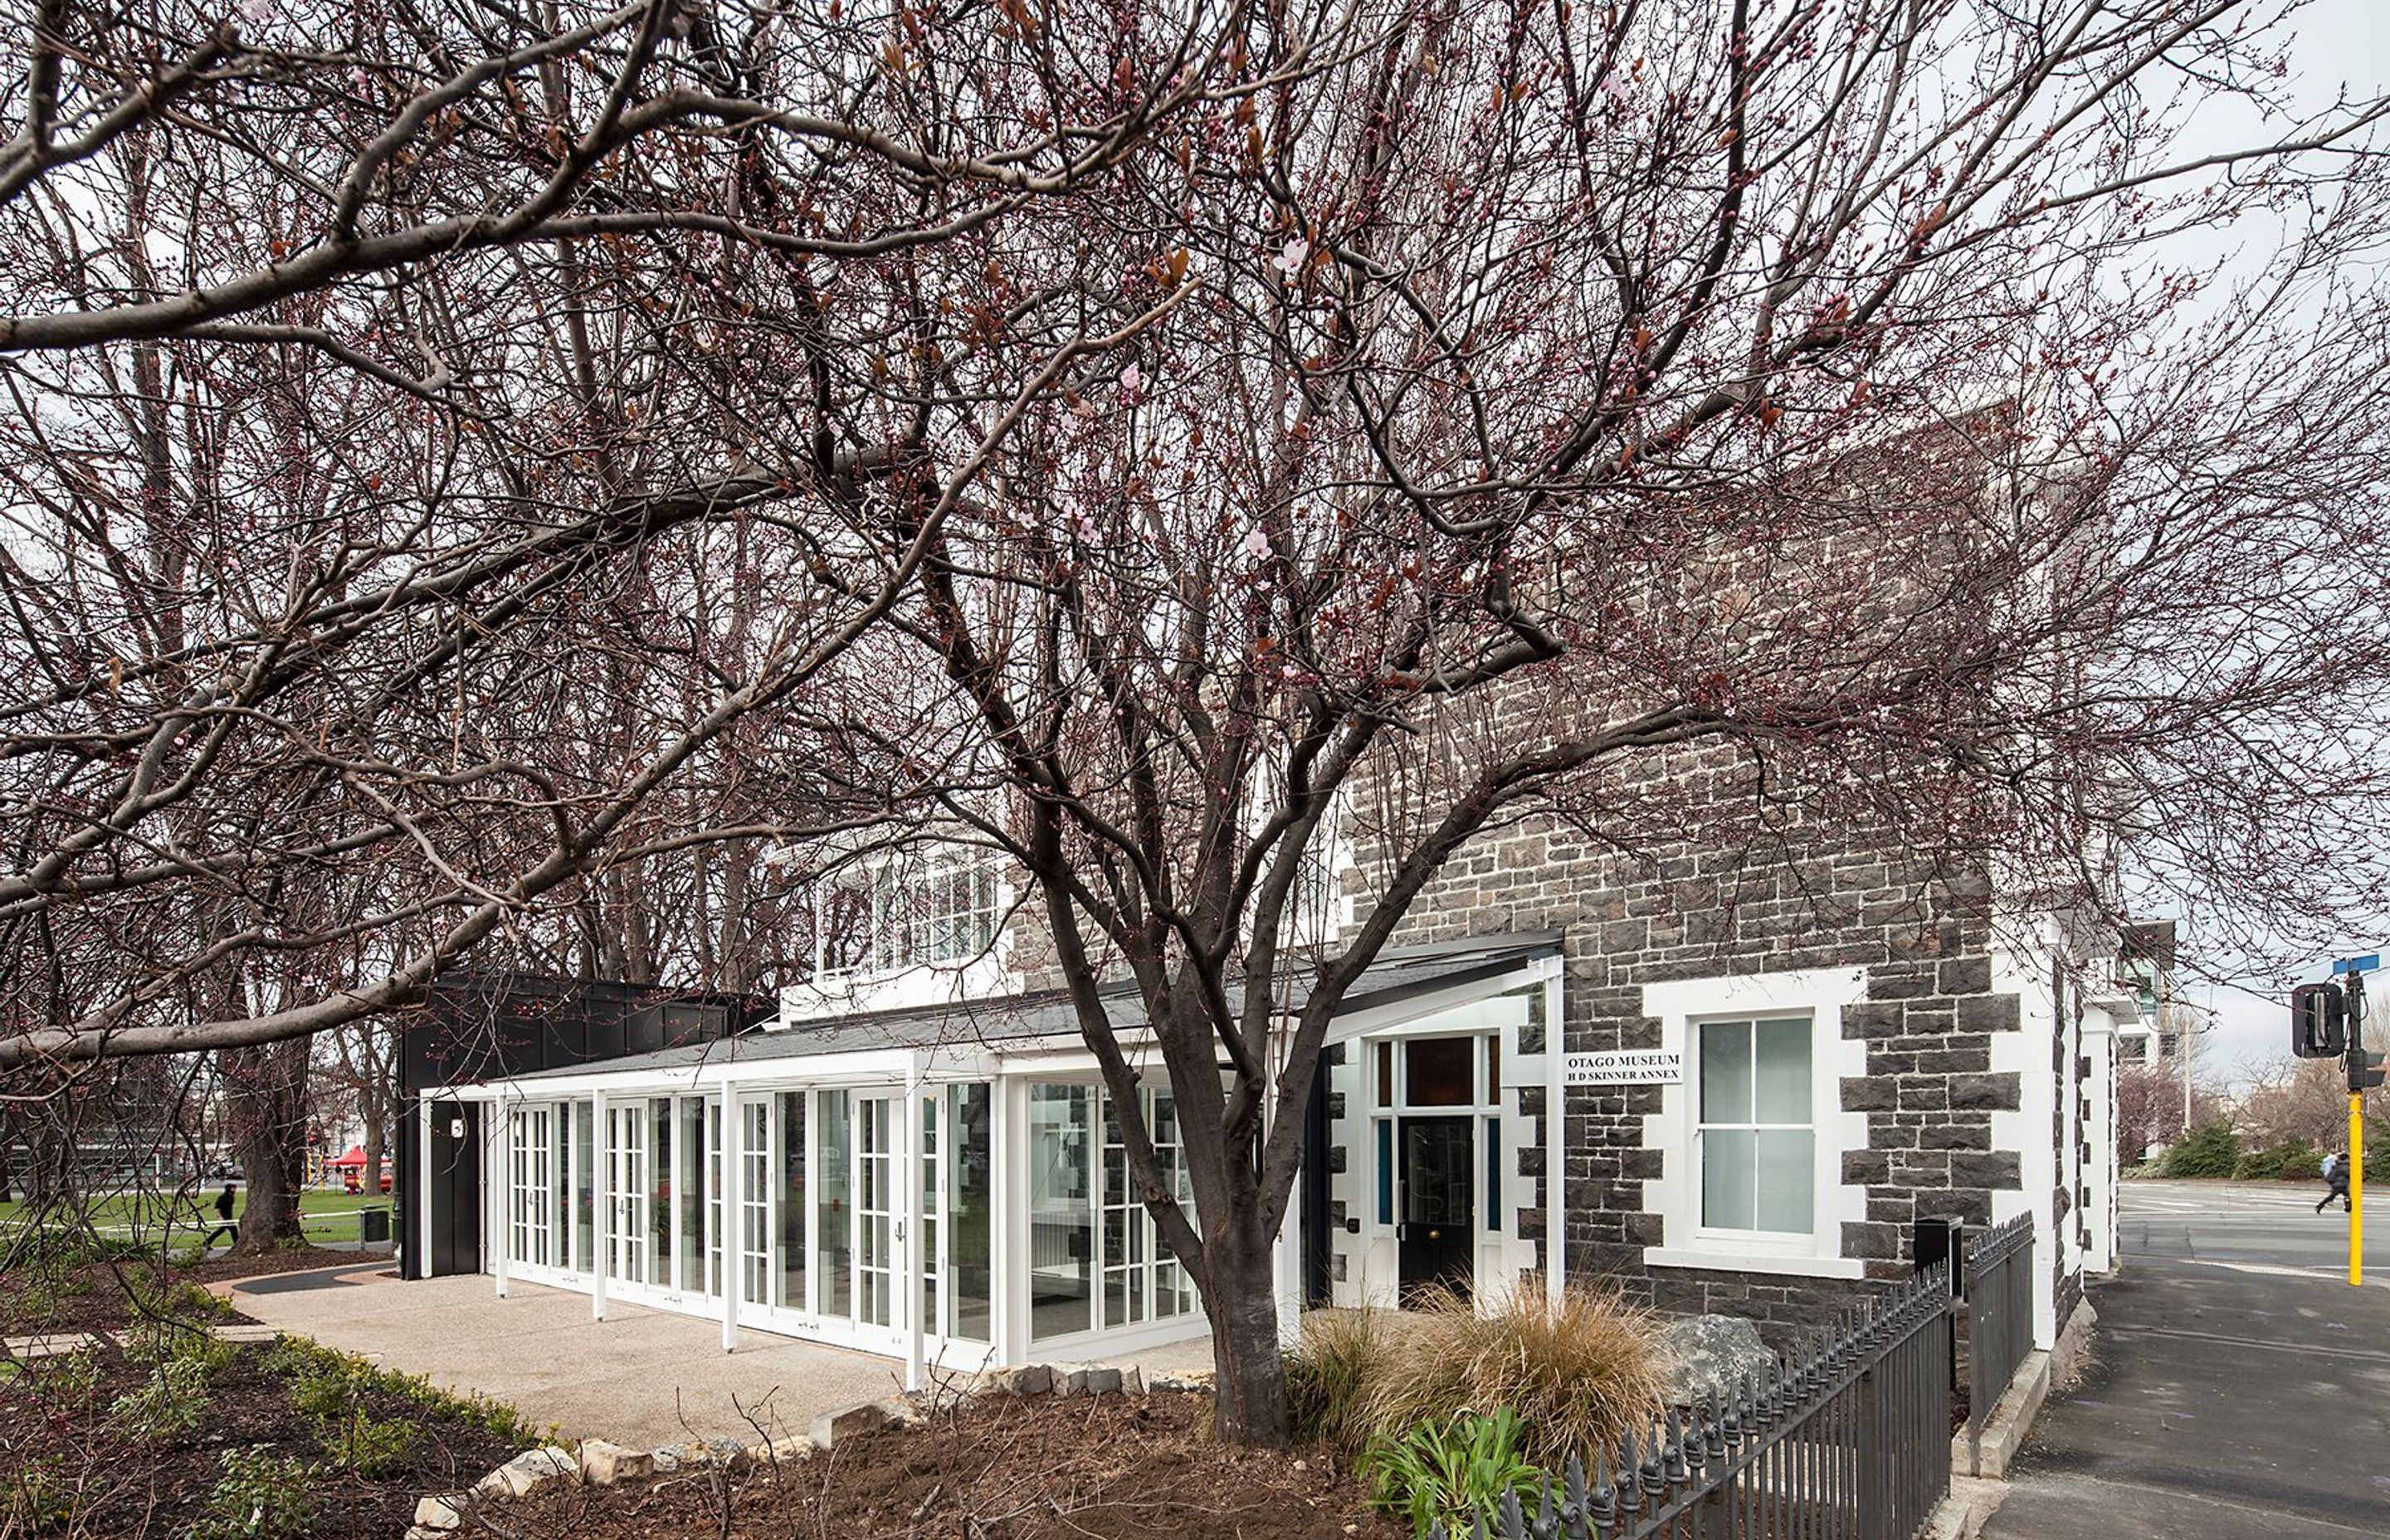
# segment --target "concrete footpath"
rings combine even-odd
[[[1984,1533],[1991,1540],[2319,1540],[2390,1535],[2390,1257],[2357,1290],[2347,1286],[2333,1255],[2346,1242],[2343,1218],[2312,1213],[2315,1192],[2267,1185],[2127,1184],[2124,1270],[2091,1295],[2100,1316],[2093,1365],[2079,1384],[2053,1393],[2010,1477],[2011,1486]]]

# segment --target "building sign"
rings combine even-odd
[[[1684,1056],[1681,1051],[1651,1050],[1570,1052],[1563,1056],[1563,1084],[1569,1086],[1638,1084],[1682,1084]]]

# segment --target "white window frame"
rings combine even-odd
[[[1662,1216],[1664,1241],[1643,1251],[1648,1265],[1854,1278],[1865,1277],[1865,1261],[1841,1254],[1842,1227],[1867,1219],[1865,1187],[1842,1181],[1842,1155],[1870,1148],[1867,1115],[1841,1110],[1841,1081],[1866,1075],[1866,1043],[1842,1033],[1842,1008],[1866,999],[1866,969],[1832,969],[1674,981],[1644,986],[1643,1013],[1661,1021],[1661,1049],[1680,1054],[1688,1071],[1684,1083],[1662,1087],[1662,1110],[1645,1116],[1644,1145],[1664,1151],[1663,1174],[1644,1183],[1644,1210]],[[1713,1229],[1703,1226],[1699,1161],[1700,1087],[1695,1027],[1707,1022],[1801,1017],[1811,1020],[1811,1124],[1814,1134],[1812,1231],[1805,1233]]]
[[[816,982],[828,987],[895,978],[919,969],[956,971],[995,956],[1001,944],[1008,893],[996,862],[980,852],[894,853],[870,859],[825,887],[816,899]],[[840,891],[861,893],[869,907],[861,957],[852,968],[836,966],[830,953],[831,902]]]

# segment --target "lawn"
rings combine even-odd
[[[159,1226],[172,1221],[172,1243],[178,1246],[194,1241],[218,1223],[213,1205],[216,1189],[204,1189],[179,1202],[176,1194],[153,1192],[114,1195],[88,1200],[93,1222],[104,1235],[156,1239]],[[300,1204],[304,1237],[312,1242],[358,1239],[357,1210],[366,1206],[391,1206],[393,1197],[310,1189],[302,1193]],[[18,1201],[0,1202],[0,1240],[4,1240],[20,1222],[25,1204]],[[235,1192],[235,1219],[246,1210],[246,1189]]]

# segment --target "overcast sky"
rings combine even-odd
[[[2390,83],[2390,5],[2382,0],[2318,0],[2295,18],[2291,86],[2298,108],[2319,111],[2344,90],[2356,98],[2380,95]],[[2258,979],[2215,985],[2186,976],[2182,994],[2191,1003],[2212,1008],[2216,1027],[2196,1048],[2199,1072],[2238,1083],[2250,1061],[2287,1059],[2289,1036],[2287,1000],[2275,981]],[[2256,125],[2247,114],[2203,114],[2189,135],[2201,148],[2212,135],[2217,146],[2246,139]],[[2336,956],[2390,953],[2390,934],[2345,937]],[[2199,917],[2183,916],[2186,973],[2198,965]],[[2390,974],[2379,977],[2371,1016],[2378,1022],[2390,1015]],[[2302,976],[2320,979],[2332,958],[2315,957]],[[2254,263],[2263,253],[2244,245],[2241,249]]]

